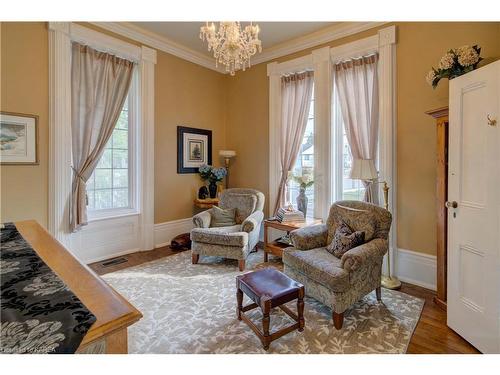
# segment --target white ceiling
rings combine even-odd
[[[211,54],[207,49],[207,44],[199,38],[200,27],[204,25],[204,22],[133,22],[131,23],[141,28],[157,34],[174,42],[205,55],[211,58]],[[269,48],[298,37],[306,35],[336,24],[333,22],[256,22],[260,27],[259,37],[262,42],[263,51]],[[242,27],[249,23],[242,22]]]

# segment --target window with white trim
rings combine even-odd
[[[134,79],[112,134],[106,145],[100,160],[91,176],[87,182],[87,204],[89,219],[95,218],[116,216],[136,210],[136,181],[135,170],[136,158],[134,154],[136,138],[135,98],[137,97],[137,86]]]
[[[333,88],[332,111],[332,138],[331,142],[332,146],[332,164],[334,167],[332,171],[333,192],[332,197],[333,201],[342,200],[364,200],[365,188],[361,180],[353,179],[349,178],[353,159],[350,147],[347,138],[341,110],[337,89],[334,82]]]

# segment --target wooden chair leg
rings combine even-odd
[[[298,321],[299,321],[299,332],[303,332],[305,324],[304,315],[304,302],[303,300],[305,292],[304,291],[304,287],[302,287],[299,291],[299,293],[297,301]]]
[[[333,312],[332,314],[332,318],[334,323],[334,327],[338,330],[342,329],[344,316],[344,313],[339,313]]]
[[[194,254],[193,252],[192,257],[192,264],[197,264],[199,260],[199,254]]]
[[[243,293],[239,287],[239,283],[237,281],[237,317],[241,322],[242,318],[241,316],[243,297]]]
[[[269,348],[269,345],[271,341],[269,332],[270,322],[270,304],[266,304],[263,308],[262,310],[263,316],[262,320],[263,336],[263,347],[266,352]]]
[[[240,260],[238,261],[239,271],[244,271],[245,267],[245,260]]]
[[[380,301],[382,300],[381,295],[381,287],[377,287],[379,288],[376,288],[376,295],[377,301],[381,302]]]

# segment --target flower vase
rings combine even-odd
[[[296,199],[297,203],[298,210],[302,212],[304,214],[304,218],[306,217],[307,211],[308,199],[305,193],[305,188],[300,188],[300,192]]]
[[[217,188],[217,183],[211,181],[208,186],[210,198],[216,198],[217,194],[218,186]]]

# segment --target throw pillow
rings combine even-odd
[[[219,206],[225,208],[233,207],[236,209],[235,214],[235,218],[236,224],[241,224],[249,215],[253,213],[256,207],[257,199],[255,195],[251,194],[243,194],[227,192],[221,196],[221,200]]]
[[[375,234],[377,231],[377,219],[373,210],[355,208],[344,206],[336,203],[331,206],[329,217],[327,221],[328,231],[328,236],[327,243],[331,243],[333,239],[336,228],[343,222],[347,225],[354,231],[361,231],[365,232],[365,241],[367,242],[374,238]],[[362,202],[359,202],[360,205],[367,205]]]
[[[214,205],[211,211],[211,218],[210,227],[222,227],[231,226],[236,224],[235,217],[236,212],[234,208],[230,209],[222,209]]]
[[[363,244],[365,240],[365,232],[361,231],[353,231],[346,223],[342,222],[337,226],[334,234],[332,242],[326,247],[327,251],[338,258],[341,258],[344,253],[353,248]]]

